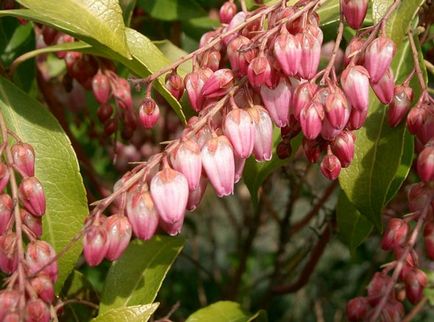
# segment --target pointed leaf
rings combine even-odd
[[[43,218],[43,239],[49,242],[57,252],[61,251],[82,228],[83,221],[88,212],[86,196],[76,157],[69,140],[57,121],[38,101],[30,97],[4,78],[0,78],[0,109],[6,120],[8,127],[18,135],[22,141],[30,144],[34,147],[36,155],[36,176],[41,182],[45,191],[47,202],[47,209],[46,214]],[[72,270],[81,251],[81,243],[77,243],[58,259],[59,275],[55,288],[59,291],[68,275]]]
[[[181,21],[203,16],[207,16],[207,12],[194,0],[147,0],[139,2],[144,10],[150,14],[154,18],[161,20],[170,21],[179,20]]]
[[[254,314],[249,313],[243,310],[239,304],[235,302],[225,301],[221,301],[210,305],[197,311],[188,317],[187,322],[239,322],[262,321],[266,321],[263,311],[259,311],[258,313]]]
[[[152,303],[154,304],[132,306],[109,310],[103,314],[100,314],[99,316],[92,320],[92,322],[147,322],[158,307],[160,303]]]
[[[136,240],[131,243],[121,258],[112,265],[107,276],[102,295],[100,307],[100,314],[116,308],[125,307],[136,305],[148,304],[153,302],[159,290],[168,271],[176,258],[182,249],[185,240],[179,237],[157,236],[146,242]]]

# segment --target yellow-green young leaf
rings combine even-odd
[[[110,310],[92,320],[92,322],[147,322],[158,307],[160,303],[152,303],[154,304],[132,306],[128,307],[124,307]]]
[[[396,191],[396,184],[400,185],[409,171],[399,167],[410,167],[402,161],[408,158],[408,148],[404,148],[412,139],[405,129],[405,123],[396,128],[390,128],[387,122],[387,107],[380,103],[371,89],[370,96],[370,101],[368,117],[363,128],[356,132],[356,148],[354,160],[350,166],[343,170],[339,179],[341,186],[351,203],[381,231],[381,211],[386,202],[391,199]],[[412,56],[408,40],[403,42],[404,34],[388,34],[397,45],[398,49],[393,61],[392,66],[396,83],[400,85],[413,69]],[[419,2],[410,1],[414,5],[410,8],[406,7],[409,12],[398,11],[403,15],[402,23],[407,23],[407,27],[400,26],[400,31],[408,28],[411,22],[406,18],[412,16],[419,8]],[[415,94],[415,100],[419,96],[420,88],[414,80],[411,84]],[[399,24],[400,18],[396,16],[393,29]],[[402,178],[394,182],[397,176]]]
[[[318,14],[320,18],[321,25],[324,25],[338,21],[339,21],[340,17],[340,11],[339,0],[327,0],[317,11]]]
[[[258,313],[254,314],[249,313],[243,310],[239,304],[235,302],[225,301],[221,301],[210,305],[195,312],[189,316],[186,322],[239,322],[262,321],[267,321],[266,317],[263,311],[259,311]]]
[[[101,298],[100,309],[100,314],[104,314],[110,310],[118,308],[152,303],[155,299],[159,290],[168,271],[176,258],[182,249],[184,241],[181,237],[157,236],[152,239],[144,242],[137,240],[133,241],[119,260],[113,263],[108,273]]]
[[[19,0],[19,3],[36,13],[42,18],[41,23],[51,25],[64,30],[69,34],[73,34],[91,44],[97,43],[107,47],[124,57],[130,58],[125,33],[125,26],[122,14],[122,10],[117,0],[59,0],[55,1],[51,0]]]
[[[0,109],[6,120],[7,126],[19,136],[23,142],[29,143],[34,147],[36,155],[36,177],[41,181],[46,195],[47,207],[46,214],[43,218],[43,239],[49,242],[57,252],[63,249],[76,234],[81,230],[84,218],[88,212],[86,196],[76,157],[68,138],[54,117],[36,100],[30,97],[4,78],[0,78]],[[58,259],[59,276],[55,290],[59,291],[68,275],[72,270],[81,251],[81,243],[77,243],[67,252]]]
[[[188,54],[188,53],[183,50],[172,43],[171,41],[167,40],[162,40],[160,41],[155,41],[153,42],[156,47],[172,62],[173,62],[184,56]],[[192,62],[190,61],[186,61],[177,68],[177,73],[183,77],[188,73],[192,71]]]

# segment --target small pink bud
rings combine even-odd
[[[370,307],[368,301],[365,297],[357,297],[350,300],[347,304],[346,309],[347,317],[350,322],[356,322],[364,320],[365,317]]]
[[[232,30],[241,24],[245,22],[247,16],[245,12],[241,11],[234,15],[234,16],[229,23],[229,24],[224,30],[224,32],[227,32]],[[223,39],[224,44],[227,45],[234,39],[235,39],[238,34],[239,33],[235,33],[225,37]]]
[[[314,77],[317,72],[320,60],[321,54],[321,42],[310,33],[304,32],[301,36],[300,42],[301,46],[301,58],[299,67],[298,72],[301,77],[305,79],[310,79]]]
[[[1,194],[0,197],[0,235],[4,233],[7,230],[9,222],[11,218],[13,209],[13,202],[11,197],[7,194]]]
[[[388,284],[390,283],[391,279],[389,276],[381,272],[376,272],[373,277],[367,288],[368,298],[370,305],[375,306],[377,305],[386,290]]]
[[[420,178],[425,182],[429,182],[433,180],[434,180],[434,146],[429,146],[428,144],[422,151],[419,155],[417,161],[417,172]]]
[[[395,84],[394,80],[393,71],[389,68],[386,72],[380,79],[377,83],[372,83],[371,85],[374,92],[380,101],[380,102],[384,104],[388,104],[392,101],[394,93]]]
[[[17,308],[20,297],[20,294],[18,290],[11,290],[5,289],[0,292],[0,320],[3,321],[8,312],[13,312]]]
[[[56,255],[55,251],[49,243],[40,240],[36,240],[29,243],[27,247],[26,256],[26,261],[28,269],[30,274],[35,274],[38,272],[48,275],[54,283],[57,279],[58,270],[57,263],[55,259]]]
[[[334,128],[330,123],[326,117],[323,121],[320,134],[322,138],[327,141],[333,141],[342,131],[342,130]]]
[[[178,100],[180,100],[184,92],[184,82],[182,78],[175,72],[177,71],[172,71],[172,72],[166,75],[165,83],[166,87],[173,96]]]
[[[358,51],[362,48],[365,41],[364,39],[357,37],[353,37],[348,45],[347,45],[344,56],[344,65],[347,66],[350,62],[357,51]],[[363,53],[358,53],[357,56],[358,56],[355,62],[355,63],[359,65],[363,65],[364,59]]]
[[[201,177],[200,183],[197,189],[194,190],[189,192],[189,196],[186,208],[187,210],[191,211],[195,210],[201,201],[204,194],[206,190],[208,180],[206,178],[202,177]]]
[[[0,192],[4,190],[7,185],[9,181],[10,173],[8,168],[4,163],[0,163]]]
[[[301,49],[300,38],[287,32],[286,28],[284,27],[279,35],[275,40],[274,45],[274,54],[281,67],[283,72],[288,76],[295,76],[298,71],[298,67],[301,61]]]
[[[249,157],[252,153],[254,145],[255,137],[255,128],[254,123],[249,113],[244,110],[236,108],[229,112],[226,116],[224,124],[224,133],[230,141],[233,147],[235,154],[241,158],[245,159]]]
[[[0,268],[4,273],[9,274],[13,273],[17,269],[18,259],[16,251],[16,236],[14,232],[11,232],[0,236]]]
[[[434,222],[430,221],[425,224],[424,231],[424,242],[427,256],[432,260],[434,259]]]
[[[422,144],[427,144],[430,140],[434,138],[434,114],[429,105],[427,109],[425,106],[426,111],[427,111],[424,116],[425,116],[420,127],[417,131],[416,133],[416,137],[420,140]]]
[[[360,111],[364,111],[368,109],[369,103],[369,75],[367,71],[364,67],[358,65],[356,66],[350,66],[346,68],[343,72],[341,76],[341,83],[344,91],[352,107]]]
[[[123,253],[127,247],[131,238],[132,232],[131,225],[127,217],[121,214],[115,214],[110,216],[105,220],[104,225],[107,232],[108,247],[107,252],[105,257],[109,260],[113,261],[119,258]]]
[[[231,144],[225,136],[221,135],[222,136],[215,137],[208,141],[206,145],[202,149],[201,153],[203,166],[208,177],[218,196],[221,197],[233,194],[235,177],[235,166],[234,155]]]
[[[219,69],[210,76],[206,81],[201,91],[201,96],[205,98],[219,98],[225,95],[231,88],[233,86],[234,78],[233,72],[229,69]]]
[[[342,167],[345,168],[349,166],[353,159],[354,155],[354,137],[352,133],[348,131],[342,131],[335,139],[330,145],[333,153],[338,158],[340,162]]]
[[[427,118],[429,113],[423,108],[417,107],[415,107],[410,110],[406,120],[408,129],[411,134],[417,134],[423,124],[425,119]]]
[[[35,155],[32,146],[28,144],[24,143],[17,143],[12,146],[11,150],[14,164],[14,166],[19,172],[23,177],[30,177],[34,176]]]
[[[131,224],[135,236],[143,240],[147,240],[151,239],[154,235],[157,229],[159,220],[158,215],[153,202],[150,194],[147,189],[142,188],[128,194],[127,199],[127,207],[126,207],[128,218]]]
[[[129,84],[127,80],[122,78],[118,78],[115,83],[112,87],[112,92],[117,104],[120,108],[125,110],[129,110],[132,108],[133,104],[131,94],[131,89]]]
[[[19,187],[19,197],[25,208],[31,213],[36,216],[40,216],[44,215],[46,208],[46,203],[44,191],[42,186],[38,179],[34,177],[28,177],[23,179]]]
[[[291,85],[289,81],[287,81],[285,77],[281,77],[278,85],[274,88],[270,88],[266,86],[261,86],[260,91],[261,96],[264,104],[266,108],[269,112],[270,116],[275,124],[279,127],[283,127],[288,125],[289,117],[289,109],[291,101]]]
[[[406,274],[404,280],[406,292],[407,297],[412,304],[416,304],[422,299],[423,295],[423,291],[427,284],[428,280],[426,274],[422,271],[418,269],[410,269]]]
[[[407,86],[400,85],[395,87],[393,97],[389,107],[387,117],[388,115],[388,122],[391,127],[395,127],[399,125],[402,121],[406,115],[410,107],[411,102],[413,97],[413,92],[411,88]]]
[[[42,218],[37,216],[34,216],[30,213],[24,209],[20,209],[20,214],[22,222],[27,229],[32,233],[33,233],[36,238],[40,238],[42,235]]]
[[[368,0],[342,0],[342,8],[345,19],[350,27],[354,29],[359,29],[363,22],[365,18],[367,12],[368,4]]]
[[[314,102],[307,107],[303,108],[300,114],[300,122],[302,131],[306,138],[312,140],[316,138],[320,134],[322,125],[322,121],[324,118],[324,111],[323,106],[319,103]]]
[[[228,1],[224,3],[220,9],[219,14],[220,22],[224,24],[229,24],[237,11],[237,8],[233,1]]]
[[[254,122],[255,128],[255,140],[253,149],[253,153],[257,162],[271,160],[272,156],[273,136],[273,127],[271,119],[267,111],[263,107],[259,106],[254,106],[248,110]]]
[[[425,183],[421,182],[410,185],[407,194],[408,205],[411,212],[421,211],[430,204],[434,196],[432,190],[427,187]]]
[[[335,155],[330,152],[325,156],[324,157],[320,165],[320,168],[323,175],[330,180],[334,180],[339,176],[341,169],[341,165],[339,160]]]
[[[324,111],[325,111],[325,116],[332,127],[336,129],[342,130],[346,125],[349,119],[350,115],[350,107],[346,98],[343,92],[337,87],[336,87],[331,91],[326,100]]]
[[[213,73],[211,69],[205,68],[207,69],[201,69],[192,72],[186,75],[184,79],[185,88],[187,92],[191,106],[197,113],[202,109],[203,99],[202,93],[202,89],[206,81],[211,77]]]
[[[108,77],[100,71],[93,77],[92,82],[92,90],[95,97],[98,103],[102,104],[106,104],[109,100],[111,91],[110,86],[110,82]]]
[[[208,68],[215,72],[219,69],[221,60],[221,54],[219,51],[215,50],[208,50],[201,54],[197,57],[199,64],[201,68]]]
[[[231,41],[228,45],[227,50],[227,55],[229,59],[231,67],[234,73],[238,76],[243,76],[247,74],[248,68],[250,63],[256,56],[256,50],[252,48],[246,49],[252,46],[251,40],[246,37],[242,36],[238,36]]]
[[[303,138],[303,148],[305,155],[309,162],[314,163],[316,163],[319,159],[321,155],[321,150],[322,152],[320,141],[318,140],[309,140],[304,137]]]
[[[98,119],[103,123],[107,122],[111,117],[113,113],[113,108],[111,104],[103,104],[98,108],[96,114],[97,112]]]
[[[87,230],[84,236],[83,242],[83,246],[84,256],[89,266],[96,266],[101,263],[105,256],[107,252],[109,244],[107,234],[107,232],[102,225],[91,225]]]
[[[371,83],[377,83],[383,76],[389,68],[396,51],[396,46],[394,42],[390,39],[386,37],[380,36],[372,41],[368,46],[365,53],[364,65],[370,76]]]
[[[182,228],[186,206],[188,198],[188,184],[187,180],[183,174],[166,166],[164,166],[163,170],[159,171],[152,179],[150,186],[151,195],[163,226],[167,233],[171,235],[179,234]],[[169,199],[172,202],[168,202]]]
[[[55,294],[54,291],[54,287],[52,282],[50,278],[46,275],[38,275],[30,281],[31,285],[37,296],[47,303],[49,304],[53,302]]]
[[[48,307],[42,300],[38,299],[33,299],[28,302],[27,302],[25,310],[25,321],[28,322],[48,322],[51,320],[51,316],[50,311]]]
[[[356,130],[361,128],[365,122],[367,117],[368,111],[368,109],[361,111],[354,109],[352,109],[351,112],[349,121],[347,125],[347,128],[350,130]]]
[[[250,62],[247,72],[247,76],[250,84],[254,87],[260,87],[264,85],[272,87],[271,73],[272,73],[270,64],[267,58],[263,55],[259,55]]]
[[[152,98],[145,98],[139,107],[139,118],[143,127],[147,129],[149,129],[153,128],[158,121],[159,119],[160,111],[158,106]]]
[[[172,155],[172,162],[173,168],[181,173],[186,177],[190,191],[198,188],[201,176],[202,170],[202,164],[199,145],[193,140],[189,139],[181,142],[179,146]]]
[[[300,84],[295,88],[294,93],[292,97],[292,113],[297,121],[299,120],[300,114],[303,109],[309,106],[317,90],[317,86],[309,82],[305,82]]]
[[[200,39],[199,46],[201,48],[205,46],[209,43],[214,40],[219,36],[219,32],[214,30],[212,31],[210,31],[203,34]],[[222,44],[221,42],[217,44],[211,49],[218,51],[221,51],[222,49]]]
[[[388,222],[387,227],[385,230],[381,243],[383,250],[391,250],[395,248],[404,244],[406,240],[408,229],[408,223],[403,220],[399,218],[391,218]]]

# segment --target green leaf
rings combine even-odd
[[[43,226],[44,230],[43,239],[49,242],[57,252],[63,249],[82,228],[84,218],[88,212],[86,196],[76,157],[68,138],[54,117],[37,100],[33,99],[4,78],[0,78],[0,108],[6,120],[8,127],[13,131],[25,142],[33,145],[36,155],[36,175],[43,185],[47,201],[47,209],[46,214],[43,218]],[[56,290],[59,291],[68,275],[72,270],[81,251],[81,243],[77,243],[58,259],[59,275],[56,285]]]
[[[145,0],[139,2],[139,3],[145,11],[149,13],[152,17],[160,20],[171,21],[177,20],[182,21],[203,16],[207,16],[207,12],[194,0]]]
[[[379,102],[371,90],[368,118],[363,128],[356,132],[356,150],[354,159],[350,167],[343,170],[339,179],[342,188],[353,205],[381,231],[381,211],[386,202],[391,198],[396,190],[396,185],[401,185],[397,180],[392,187],[392,183],[397,175],[403,180],[402,176],[405,172],[401,173],[400,167],[408,157],[405,147],[407,140],[411,140],[403,124],[396,128],[390,128],[387,123],[387,108]],[[400,83],[406,78],[413,68],[412,56],[408,41],[399,42],[404,35],[398,35],[394,33],[391,38],[397,43],[398,49],[392,64],[396,83]],[[411,84],[417,99],[419,87],[416,82]],[[414,3],[412,8],[413,12],[418,10],[418,4]],[[395,25],[400,19],[395,19]],[[405,16],[410,15],[406,11]]]
[[[205,33],[212,30],[220,25],[219,21],[206,16],[207,17],[203,17],[195,18],[185,21],[182,22],[182,29],[184,32],[186,34],[193,38],[193,39],[200,40],[201,36]]]
[[[110,310],[92,320],[92,322],[147,322],[158,307],[160,303],[152,303],[154,304],[132,306],[128,307],[124,307]]]
[[[128,48],[125,35],[125,27],[121,8],[117,0],[95,0],[91,1],[83,0],[61,0],[57,1],[47,0],[18,0],[21,4],[39,15],[42,20],[41,23],[50,25],[63,30],[80,38],[93,45],[99,44],[107,47],[124,57],[131,58]]]
[[[119,4],[121,7],[123,13],[123,17],[125,25],[129,27],[130,23],[137,0],[119,0]]]
[[[327,0],[317,11],[317,12],[320,18],[321,25],[326,25],[340,20],[340,11],[339,0]]]
[[[138,240],[132,241],[123,255],[118,261],[114,262],[108,273],[101,300],[100,309],[100,314],[104,313],[112,309],[137,305],[149,304],[153,302],[159,290],[168,271],[176,258],[182,249],[185,240],[179,237],[157,236],[152,239],[144,242]]]
[[[184,56],[188,54],[188,53],[183,50],[172,43],[171,41],[167,40],[163,40],[161,41],[155,41],[153,42],[160,51],[172,62],[173,62]],[[188,73],[192,71],[192,63],[191,61],[187,61],[179,66],[177,69],[177,73],[183,77]]]
[[[347,245],[351,252],[352,252],[368,237],[371,232],[373,227],[372,223],[357,210],[351,203],[343,192],[341,191],[339,195],[336,210],[338,233],[338,235],[343,242]]]
[[[235,302],[225,301],[221,301],[210,305],[195,312],[187,318],[186,322],[239,322],[262,321],[266,321],[266,316],[264,319],[264,313],[260,311],[254,315],[243,310],[239,304]]]

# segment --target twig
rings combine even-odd
[[[414,64],[414,66],[419,82],[422,92],[426,92],[427,88],[427,86],[420,66],[419,57],[418,51],[415,44],[412,32],[408,31],[407,35],[408,35],[410,46],[411,47]],[[421,98],[424,96],[422,93]]]
[[[427,298],[425,297],[421,299],[421,300],[417,305],[413,307],[411,311],[406,315],[402,321],[403,322],[409,322],[424,308],[427,301]]]

